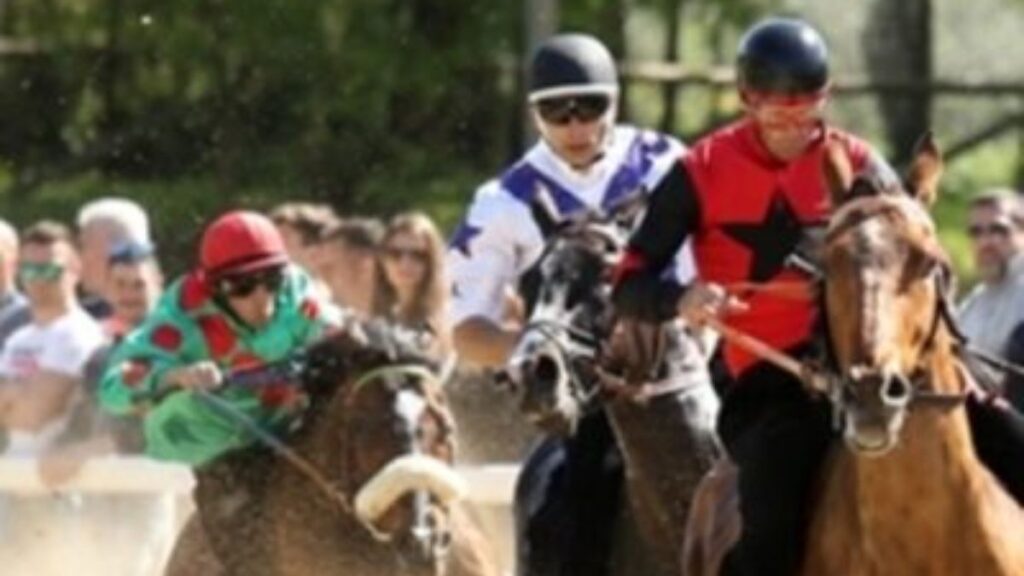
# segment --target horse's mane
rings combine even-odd
[[[340,329],[330,331],[309,345],[304,355],[303,367],[299,377],[304,387],[313,397],[333,395],[339,385],[363,372],[387,365],[417,365],[436,369],[438,362],[427,353],[430,334],[406,328],[381,319],[366,320],[348,319]]]

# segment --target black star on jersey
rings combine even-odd
[[[803,227],[783,193],[777,189],[761,222],[726,224],[721,226],[723,232],[734,240],[746,246],[751,254],[751,262],[748,279],[754,282],[764,282],[770,280],[781,270],[787,259],[796,247],[803,235]]]

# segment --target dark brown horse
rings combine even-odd
[[[606,410],[625,465],[625,496],[621,502],[592,502],[592,506],[619,506],[618,521],[611,553],[611,575],[660,575],[677,574],[679,546],[692,493],[718,453],[713,427],[718,405],[698,342],[678,325],[650,326],[617,324],[610,300],[610,270],[622,251],[630,227],[620,211],[608,219],[591,218],[564,227],[552,237],[537,266],[539,285],[536,301],[508,371],[521,393],[524,413],[536,423],[553,431],[571,434],[578,419],[589,410]]]
[[[942,165],[940,156],[930,137],[922,141],[911,169],[906,189],[886,188],[867,178],[853,178],[845,153],[832,149],[825,166],[835,205],[821,256],[824,275],[823,302],[831,360],[828,372],[809,380],[812,387],[829,396],[841,424],[843,444],[837,443],[823,470],[802,571],[805,575],[972,574],[999,575],[1024,574],[1024,513],[976,457],[964,404],[972,382],[959,352],[958,338],[949,316],[950,267],[927,210],[935,198]],[[694,524],[688,544],[687,575],[717,575],[719,561],[735,530],[708,531],[709,524]],[[701,496],[702,512],[714,511],[709,491]],[[729,493],[728,474],[713,483]]]
[[[412,339],[388,325],[354,323],[311,347],[301,359],[300,379],[311,400],[301,428],[286,440],[284,450],[262,447],[235,452],[197,471],[197,514],[185,530],[167,573],[173,574],[316,575],[326,574],[498,576],[488,545],[455,504],[462,487],[451,465],[454,457],[453,424],[441,390]]]

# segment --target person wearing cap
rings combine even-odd
[[[547,39],[535,52],[531,61],[528,102],[531,116],[540,138],[518,161],[477,190],[466,215],[450,241],[448,257],[452,299],[450,313],[454,345],[461,358],[482,367],[504,367],[518,339],[521,328],[504,323],[509,288],[515,288],[544,250],[546,227],[534,219],[530,205],[544,193],[553,211],[549,216],[560,222],[588,213],[604,214],[656,187],[678,161],[684,145],[669,135],[616,123],[619,101],[617,65],[602,42],[585,34],[566,33]],[[566,441],[552,438],[532,454],[530,469],[572,468],[570,473],[554,473],[553,478],[572,477],[568,483],[550,482],[551,488],[519,528],[519,563],[524,574],[562,573],[600,575],[608,570],[603,550],[608,550],[614,523],[613,513],[621,485],[622,468],[606,418],[600,412],[583,418],[575,435]],[[557,510],[563,505],[569,507],[568,519]],[[682,276],[689,274],[685,264],[680,267]],[[537,459],[546,459],[549,464],[537,465]]]
[[[899,184],[893,171],[866,142],[825,122],[824,113],[830,89],[827,47],[820,34],[805,21],[771,17],[754,25],[741,38],[737,61],[738,88],[745,111],[744,118],[700,138],[655,190],[646,215],[631,239],[617,272],[613,296],[619,315],[651,321],[681,316],[695,323],[720,315],[725,323],[801,360],[810,356],[817,309],[813,301],[779,296],[770,291],[758,291],[739,301],[723,287],[731,283],[804,284],[810,294],[812,278],[791,263],[791,257],[829,216],[830,204],[822,172],[826,143],[838,142],[856,172],[878,180],[882,186]],[[820,467],[833,438],[828,401],[810,396],[797,378],[725,341],[723,353],[730,379],[716,428],[730,457],[738,465],[742,537],[725,558],[721,574],[794,575],[802,558],[810,500]],[[662,272],[685,241],[692,238],[699,279],[686,285],[663,280]]]
[[[250,444],[251,438],[238,425],[226,419],[190,391],[218,389],[224,372],[279,360],[340,322],[340,311],[322,298],[304,271],[289,262],[280,233],[268,218],[255,212],[233,211],[218,217],[202,234],[199,268],[174,282],[161,298],[154,313],[126,337],[109,362],[100,386],[100,400],[105,409],[115,414],[139,413],[144,417],[145,452],[153,457],[201,465],[232,449]],[[258,390],[240,389],[217,390],[218,396],[266,428],[280,431],[292,423],[303,405],[295,388],[284,383]]]
[[[105,197],[88,202],[80,208],[76,219],[82,263],[82,275],[79,288],[79,299],[82,307],[94,317],[101,320],[107,318],[112,312],[107,293],[107,259],[110,252],[117,246],[124,243],[132,243],[142,246],[152,246],[148,216],[144,209],[134,201],[116,197]]]

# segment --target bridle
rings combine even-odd
[[[655,398],[692,388],[691,384],[672,377],[639,383],[630,381],[605,369],[601,361],[608,357],[607,338],[611,330],[605,329],[592,333],[575,326],[571,322],[549,318],[532,319],[524,325],[522,334],[532,333],[537,335],[560,355],[567,372],[568,387],[571,397],[583,409],[594,406],[598,400],[624,400],[639,404],[645,404]],[[570,234],[559,237],[556,241],[548,242],[537,262],[548,259],[560,243],[577,241],[581,245],[587,245],[588,240],[597,240],[617,255],[625,242],[605,225],[600,223],[594,226],[570,229]],[[663,343],[655,355],[655,365],[660,365],[665,352]],[[603,257],[606,273],[615,263]],[[617,320],[612,314],[606,327],[617,325]],[[589,371],[581,368],[586,365],[593,367]],[[604,306],[611,306],[610,301],[603,301]],[[595,250],[594,258],[602,258]]]

